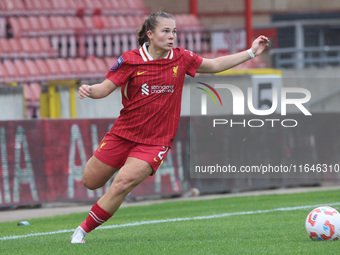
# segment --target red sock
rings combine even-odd
[[[107,212],[98,205],[97,202],[96,202],[91,209],[91,210],[88,216],[84,222],[79,226],[82,227],[84,231],[88,233],[97,227],[106,222],[109,218],[113,216],[114,215]]]

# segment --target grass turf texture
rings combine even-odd
[[[316,242],[310,240],[305,230],[305,220],[308,214],[313,208],[302,208],[297,210],[287,211],[275,211],[242,215],[233,215],[225,217],[210,219],[202,219],[149,224],[137,226],[122,226],[118,228],[104,229],[98,229],[90,233],[86,238],[86,244],[70,244],[70,232],[42,236],[42,235],[11,240],[0,240],[0,254],[130,254],[256,254],[339,254],[340,241],[328,242]],[[313,192],[297,194],[271,195],[225,198],[209,200],[170,202],[145,206],[128,207],[122,208],[104,226],[116,225],[146,221],[162,220],[187,217],[206,216],[217,214],[276,209],[276,208],[328,204],[340,202],[340,190],[334,191]],[[0,223],[0,237],[75,229],[85,218],[88,213],[78,213],[69,215],[29,220],[30,226],[17,226],[17,222]],[[340,210],[339,205],[333,207]]]

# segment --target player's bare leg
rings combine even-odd
[[[102,196],[98,201],[98,205],[108,212],[113,214],[117,211],[127,194],[130,192],[147,177],[152,173],[152,169],[150,165],[146,162],[137,158],[129,157],[124,165],[117,174],[114,179],[107,193]]]
[[[92,156],[88,161],[85,167],[83,174],[83,185],[89,189],[93,190],[104,186],[106,183],[113,175],[118,169],[108,165],[104,163],[98,159],[94,156]]]
[[[97,202],[92,208],[89,215],[85,221],[76,229],[74,233],[71,237],[71,243],[84,243],[84,237],[91,231],[108,220],[118,209],[124,200],[127,194],[130,192],[147,177],[151,174],[153,170],[150,165],[146,162],[137,158],[129,157],[124,166],[120,170],[114,179],[109,189]]]

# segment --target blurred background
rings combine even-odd
[[[340,149],[338,138],[340,102],[340,1],[333,0],[171,0],[0,0],[0,207],[16,206],[61,201],[92,201],[101,196],[109,184],[96,191],[87,191],[81,184],[82,170],[107,130],[112,126],[122,107],[120,94],[118,90],[103,100],[78,100],[76,95],[79,84],[94,84],[102,81],[110,68],[124,51],[137,48],[136,31],[151,12],[162,10],[173,14],[177,24],[177,46],[193,51],[206,59],[249,49],[253,39],[262,34],[270,38],[270,46],[263,54],[232,69],[216,75],[199,75],[194,79],[185,79],[181,125],[172,150],[159,174],[149,178],[129,195],[130,199],[158,196],[181,196],[196,188],[203,194],[260,189],[307,186],[337,185],[339,181],[338,168]],[[289,86],[306,88],[313,94],[307,108],[313,113],[313,121],[307,124],[312,128],[306,132],[302,130],[274,134],[270,137],[279,137],[285,142],[266,145],[277,154],[275,164],[290,162],[291,155],[300,152],[299,159],[304,158],[304,163],[327,163],[338,170],[331,172],[321,173],[314,178],[234,179],[192,180],[188,174],[189,119],[192,115],[189,101],[191,93],[188,86],[198,81],[209,83],[226,82],[239,85],[244,91],[249,86],[259,91],[254,99],[258,108],[270,106],[271,88]],[[242,154],[243,147],[235,147]]]

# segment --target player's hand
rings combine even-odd
[[[84,84],[82,85],[81,85],[78,91],[78,97],[81,99],[83,99],[90,96],[91,92],[91,86],[89,85]]]
[[[261,35],[253,41],[252,46],[251,48],[255,56],[257,56],[261,54],[269,45],[269,39],[265,36]]]

